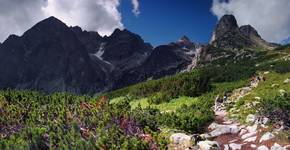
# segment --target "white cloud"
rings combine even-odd
[[[212,12],[219,18],[226,14],[233,14],[237,19],[239,25],[245,25],[249,24],[256,28],[262,37],[267,40],[273,42],[280,42],[285,39],[287,39],[290,35],[290,0],[213,0],[212,8]]]
[[[85,29],[88,30],[98,31],[101,35],[108,35],[116,28],[123,28],[123,24],[121,22],[121,15],[117,8],[118,8],[119,4],[119,0],[48,0],[47,6],[43,7],[43,10],[46,16],[55,16],[69,25],[76,26],[76,25],[80,26]]]
[[[133,6],[133,10],[131,11],[136,15],[134,16],[138,16],[140,14],[139,5],[139,0],[131,0]]]
[[[6,38],[11,34],[22,34],[25,30],[29,29],[32,25],[36,23],[40,20],[43,19],[43,15],[44,15],[42,12],[41,7],[45,5],[45,1],[41,0],[24,0],[0,0],[0,41],[2,41]]]
[[[77,25],[81,27],[86,30],[93,31],[98,31],[102,35],[109,35],[113,32],[115,28],[124,28],[122,21],[121,13],[119,12],[118,8],[120,4],[121,0],[0,0],[0,41],[5,40],[10,34],[14,34],[21,35],[25,31],[41,20],[46,18],[50,16],[54,16],[58,18],[68,25],[73,26]],[[139,0],[132,0],[133,8],[132,12],[136,15],[140,14],[139,7]]]

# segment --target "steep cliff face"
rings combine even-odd
[[[188,37],[184,36],[175,42],[153,48],[150,44],[145,42],[140,36],[127,30],[116,29],[110,36],[101,37],[97,32],[85,31],[78,27],[68,27],[58,19],[51,17],[40,22],[26,32],[21,36],[12,35],[0,45],[0,88],[34,89],[49,92],[97,93],[114,89],[121,88],[133,84],[151,79],[155,79],[185,71],[189,71],[196,67],[205,65],[215,59],[221,57],[222,53],[217,50],[222,49],[228,49],[232,50],[248,48],[256,48],[273,49],[278,45],[267,43],[252,26],[248,25],[239,27],[234,16],[230,15],[226,15],[221,18],[216,27],[210,44],[204,46],[190,41]]]
[[[251,25],[247,25],[239,27],[235,18],[233,15],[224,15],[219,21],[213,33],[210,43],[213,46],[217,48],[226,49],[233,49],[252,48],[256,48],[273,49],[277,47],[277,45],[269,43],[262,39],[260,35],[258,33]]]
[[[160,46],[154,49],[150,44],[144,42],[140,36],[127,30],[116,29],[111,36],[102,37],[96,32],[83,31],[80,27],[68,27],[58,19],[51,17],[40,22],[27,31],[21,36],[11,35],[4,43],[0,45],[0,88],[34,89],[50,93],[59,91],[62,92],[85,93],[96,93],[109,90],[118,87],[122,87],[145,80],[149,77],[161,77],[167,75],[176,73],[186,66],[191,61],[194,56],[195,45],[186,37],[181,38],[178,42],[163,46]],[[138,73],[131,76],[132,71]]]
[[[104,72],[102,72],[99,65],[92,62],[88,54],[84,45],[80,42],[72,31],[64,23],[53,17],[51,17],[42,21],[23,34],[21,37],[11,35],[2,45],[0,49],[0,66],[1,70],[0,77],[0,84],[1,88],[35,89],[47,92],[61,91],[65,91],[77,93],[86,93],[98,91],[101,91],[105,79]]]
[[[126,72],[114,80],[115,83],[113,89],[115,89],[146,80],[155,79],[169,75],[172,75],[182,71],[187,70],[190,65],[196,60],[196,49],[201,46],[192,42],[185,36],[181,38],[181,39],[174,43],[171,43],[167,45],[163,45],[156,47],[153,51],[141,65]]]

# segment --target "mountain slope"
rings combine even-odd
[[[247,25],[239,27],[235,18],[233,15],[224,15],[219,21],[214,31],[211,39],[210,44],[217,48],[228,49],[233,49],[238,48],[236,49],[249,48],[256,48],[269,49],[273,49],[277,47],[279,45],[269,43],[262,39],[260,35],[258,33],[251,25]]]
[[[192,63],[195,56],[196,45],[190,42],[188,38],[184,37],[178,42],[163,46],[160,46],[154,49],[149,43],[145,43],[143,39],[138,35],[126,30],[117,29],[109,36],[102,37],[96,32],[85,31],[78,27],[68,27],[58,19],[51,17],[40,22],[26,32],[20,37],[12,35],[1,45],[0,52],[0,65],[2,69],[0,72],[0,88],[34,89],[50,93],[55,92],[92,93],[97,93],[123,87],[143,81],[152,77],[159,78],[167,75],[171,75],[185,69],[188,65]]]
[[[186,37],[182,37],[178,42],[167,44],[169,45],[162,45],[155,48],[152,52],[141,65],[126,72],[121,76],[115,79],[116,85],[113,89],[117,89],[126,86],[136,83],[152,79],[157,79],[169,75],[173,75],[179,72],[186,70],[188,66],[192,64],[196,58],[196,49],[201,46],[193,43]]]
[[[63,23],[54,17],[51,17],[37,24],[20,37],[15,36],[11,36],[1,45],[0,54],[0,67],[1,65],[0,84],[1,88],[35,89],[47,92],[61,91],[65,91],[79,93],[83,93],[99,91],[104,84],[104,79],[105,77],[98,64],[93,64],[88,55],[84,46],[79,41],[71,30]]]
[[[101,37],[97,32],[85,31],[78,27],[68,27],[58,19],[51,17],[37,24],[20,37],[12,34],[5,42],[0,45],[0,65],[2,69],[0,72],[0,88],[34,89],[46,92],[98,93],[128,86],[129,85],[152,79],[157,79],[169,75],[173,75],[180,72],[189,71],[195,68],[205,66],[222,57],[228,56],[235,57],[239,55],[244,56],[248,55],[247,49],[274,49],[277,45],[269,43],[262,39],[255,29],[249,25],[238,27],[235,17],[231,15],[224,15],[220,20],[216,27],[210,44],[206,45],[202,45],[191,42],[185,35],[176,42],[158,46],[154,48],[143,40],[140,36],[127,30],[116,29],[110,36]]]

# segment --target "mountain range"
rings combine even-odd
[[[61,21],[54,17],[50,17],[38,23],[21,36],[11,35],[0,45],[0,89],[23,89],[38,90],[48,93],[57,92],[70,92],[80,94],[94,94],[109,91],[147,80],[155,79],[180,72],[192,70],[194,68],[198,67],[198,62],[206,60],[210,62],[212,59],[210,53],[211,49],[241,49],[262,48],[272,50],[279,45],[265,41],[251,25],[247,25],[239,27],[235,18],[233,15],[225,15],[219,21],[216,26],[209,44],[203,45],[191,41],[185,36],[181,37],[178,41],[155,47],[145,42],[140,36],[125,29],[123,30],[117,29],[109,36],[102,37],[96,32],[82,30],[80,27],[69,27]]]

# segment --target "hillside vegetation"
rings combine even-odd
[[[248,84],[252,75],[255,73],[270,71],[266,76],[267,80],[263,83],[250,94],[241,99],[233,108],[238,110],[239,117],[242,121],[250,112],[244,106],[248,103],[252,102],[255,97],[259,97],[261,112],[266,115],[273,115],[279,120],[289,121],[290,99],[288,93],[290,93],[290,84],[282,83],[288,78],[290,78],[290,51],[289,47],[284,48],[272,51],[262,51],[246,50],[238,54],[232,51],[223,51],[226,57],[222,57],[214,61],[210,64],[205,64],[199,69],[195,69],[194,71],[166,77],[158,80],[153,80],[134,85],[98,96],[94,97],[86,96],[80,96],[64,93],[57,93],[50,95],[46,95],[41,93],[28,91],[18,91],[12,90],[0,91],[0,110],[1,114],[0,123],[0,149],[115,149],[165,149],[168,143],[168,132],[177,131],[183,131],[189,133],[202,133],[206,124],[210,123],[214,118],[214,113],[212,109],[215,97],[244,86]],[[281,89],[285,93],[281,98]],[[281,111],[287,115],[280,116]]]

